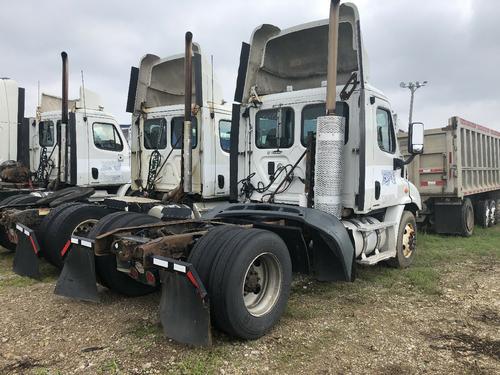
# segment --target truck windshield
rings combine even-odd
[[[182,132],[184,121],[184,117],[174,117],[171,122],[171,146],[176,149],[182,149],[182,139],[178,139],[182,137]],[[197,144],[197,120],[194,116],[191,121],[192,129],[192,149],[196,148]]]
[[[155,119],[147,119],[144,123],[144,147],[147,149],[165,149],[167,145],[167,124],[165,118],[157,118]]]
[[[293,108],[285,108],[262,110],[256,114],[256,147],[261,148],[269,149],[276,148],[288,148],[293,145],[294,119],[294,113]]]
[[[54,125],[53,121],[48,120],[46,121],[41,121],[39,124],[39,143],[41,147],[53,147],[55,143],[54,126]]]
[[[317,118],[321,116],[324,116],[326,112],[326,108],[324,103],[319,103],[305,106],[302,111],[302,121],[301,142],[303,146],[307,146],[309,133],[316,134]],[[344,117],[345,119],[345,144],[348,140],[349,118],[349,108],[347,102],[336,102],[336,113]]]

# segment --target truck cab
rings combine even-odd
[[[122,187],[130,182],[130,149],[121,129],[114,116],[106,112],[98,95],[91,91],[80,88],[80,99],[69,100],[69,147],[67,184],[84,187],[95,187],[101,189],[108,189],[110,193],[114,194],[118,188]],[[42,93],[41,105],[37,109],[37,120],[30,126],[31,164],[32,168],[36,170],[36,177],[40,180],[45,179],[49,182],[57,177],[57,132],[61,119],[61,98]]]
[[[179,187],[181,176],[181,154],[184,117],[184,54],[162,58],[152,55],[142,57],[139,70],[132,67],[130,101],[127,110],[132,113],[131,143],[132,155],[132,188],[137,191],[143,191],[149,196],[160,198]],[[199,201],[205,201],[223,199],[229,195],[229,159],[231,116],[231,107],[225,104],[220,87],[214,77],[211,64],[203,58],[199,45],[193,44],[193,96],[192,125],[192,160],[193,192]]]
[[[328,136],[331,141],[341,138],[342,142],[335,144],[331,142],[322,143],[320,151],[316,139],[317,118],[326,115],[325,103],[327,96],[328,41],[329,21],[325,20],[300,25],[284,30],[272,25],[262,25],[254,31],[250,43],[242,46],[239,82],[243,82],[236,90],[235,101],[242,103],[234,107],[237,122],[233,122],[232,135],[238,137],[237,148],[232,149],[231,160],[232,183],[231,200],[237,202],[284,204],[318,209],[322,206],[335,205],[341,207],[337,216],[355,239],[356,259],[361,263],[373,264],[395,256],[399,225],[404,210],[408,210],[414,217],[421,206],[420,196],[415,186],[404,177],[404,166],[396,136],[396,127],[389,99],[379,90],[369,84],[367,57],[363,46],[357,8],[352,3],[341,4],[339,9],[336,100],[336,115],[343,117],[343,126],[339,131]],[[304,156],[307,152],[309,137],[314,140],[317,155],[321,151],[331,155],[338,153],[339,157],[323,166]],[[368,245],[367,237],[374,235],[373,245]],[[358,241],[357,231],[362,231],[362,239]]]

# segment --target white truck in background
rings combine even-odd
[[[184,53],[164,58],[149,54],[141,58],[140,69],[132,68],[129,97],[127,111],[132,113],[131,138],[132,189],[138,193],[153,198],[166,200],[179,189],[182,176],[181,154],[183,145],[182,138],[184,119],[184,75]],[[202,212],[208,207],[213,207],[213,203],[229,197],[229,157],[231,117],[231,106],[224,103],[221,89],[213,72],[213,67],[204,57],[198,44],[193,44],[192,73],[192,169],[193,190],[188,199]]]
[[[19,239],[16,229],[17,225],[26,228],[26,233],[38,233],[38,241],[29,249],[36,258],[43,249],[54,249],[52,253],[45,252],[48,261],[60,267],[61,249],[67,241],[72,233],[86,233],[99,218],[111,211],[90,203],[112,197],[125,195],[130,187],[130,150],[119,125],[113,115],[105,112],[100,97],[88,90],[80,89],[80,98],[76,100],[68,100],[68,70],[67,55],[63,51],[63,89],[61,98],[43,93],[35,121],[30,121],[16,137],[29,146],[29,163],[33,171],[33,176],[21,188],[4,182],[0,182],[0,196],[4,195],[4,199],[0,201],[0,245],[14,251]],[[27,275],[38,275],[38,262],[24,259],[21,254],[16,254],[14,265],[16,272]],[[56,217],[61,220],[54,226],[48,226],[47,222],[52,222]],[[71,206],[71,214],[67,209]]]

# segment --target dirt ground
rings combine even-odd
[[[46,264],[43,268],[44,279],[34,281],[14,275],[10,270],[13,255],[0,249],[0,374],[163,374],[167,373],[204,374],[262,373],[297,374],[412,374],[425,373],[448,374],[500,374],[500,226],[467,239],[423,235],[419,241],[419,260],[409,270],[395,270],[382,266],[358,269],[358,279],[353,283],[322,284],[307,278],[296,278],[287,311],[278,326],[263,338],[251,342],[236,341],[216,332],[213,348],[196,349],[173,343],[163,337],[158,317],[159,294],[133,299],[126,299],[104,289],[100,292],[102,303],[84,303],[55,296],[53,292],[57,273]]]

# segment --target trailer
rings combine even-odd
[[[493,130],[458,117],[451,117],[445,128],[425,130],[426,151],[414,159],[407,171],[408,177],[418,188],[422,197],[423,208],[419,215],[419,222],[438,233],[445,234],[458,234],[469,237],[473,234],[474,224],[489,227],[495,225],[500,218],[500,132]],[[402,132],[398,136],[401,146],[402,152],[406,153],[408,134]]]
[[[230,157],[230,203],[216,207],[202,219],[175,220],[147,223],[149,215],[118,213],[102,218],[87,237],[74,236],[55,290],[56,294],[91,301],[98,300],[96,281],[127,295],[147,294],[161,287],[160,318],[166,336],[183,343],[198,345],[210,345],[212,324],[233,337],[248,339],[260,338],[278,322],[286,306],[293,272],[309,274],[322,281],[354,281],[356,264],[371,265],[384,261],[401,268],[410,266],[416,254],[416,215],[422,204],[416,187],[403,177],[403,170],[411,159],[401,159],[389,100],[381,92],[368,84],[366,56],[363,48],[359,16],[355,5],[332,0],[330,19],[297,26],[286,30],[270,25],[262,25],[254,31],[250,44],[243,43],[232,115]],[[183,161],[192,161],[191,134],[191,80],[186,73]],[[410,124],[409,152],[413,155],[423,152],[423,125]],[[182,180],[184,193],[188,195],[194,189],[187,166]],[[190,72],[191,46],[188,32],[185,59],[186,72]],[[125,283],[126,278],[136,280],[135,284]]]

